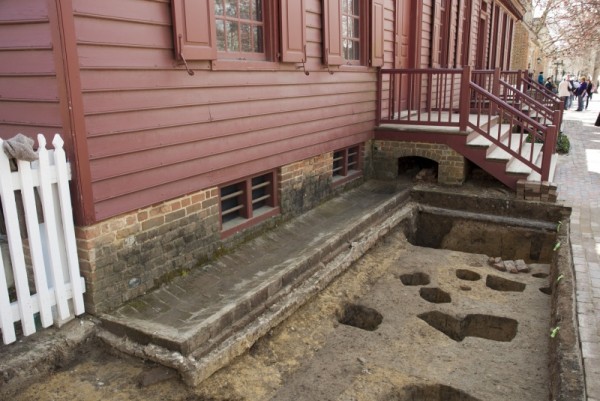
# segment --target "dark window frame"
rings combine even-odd
[[[237,0],[236,15],[231,15],[227,13],[226,0],[214,0],[212,1],[223,3],[222,13],[217,12],[218,8],[215,5],[215,22],[217,38],[217,56],[219,59],[260,60],[269,60],[272,56],[271,45],[277,38],[272,36],[268,28],[273,24],[272,19],[273,12],[271,9],[273,3],[266,1],[259,1],[260,10],[254,10],[258,18],[246,17],[241,14],[241,10],[238,3],[242,0]],[[244,51],[243,47],[244,39],[243,26],[249,26],[260,29],[262,33],[259,38],[254,38],[254,35],[249,35],[249,39],[257,50]],[[236,35],[239,47],[237,51],[230,49],[228,30],[230,24],[237,24]],[[221,21],[223,28],[223,39],[222,47],[219,39],[219,26]],[[260,0],[253,0],[257,2]]]
[[[333,185],[339,185],[359,177],[363,174],[362,168],[363,164],[363,148],[362,144],[355,145],[333,151],[332,164],[332,175]]]
[[[219,214],[221,230],[221,238],[227,237],[246,228],[257,224],[267,219],[280,213],[280,209],[278,203],[278,176],[276,170],[271,170],[226,183],[219,186]]]

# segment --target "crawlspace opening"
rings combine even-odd
[[[516,260],[521,259],[528,263],[548,263],[552,260],[553,248],[556,242],[556,232],[541,228],[532,228],[506,224],[505,220],[494,221],[493,217],[487,216],[480,221],[476,218],[434,213],[423,209],[418,213],[412,233],[408,237],[410,243],[417,246],[479,254],[483,254],[494,257],[500,257],[504,260]]]
[[[438,163],[430,159],[417,156],[406,156],[398,159],[398,177],[402,178],[406,178],[414,181],[436,183],[438,175]]]

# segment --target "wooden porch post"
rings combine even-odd
[[[492,85],[492,94],[497,97],[501,98],[500,93],[500,79],[501,75],[500,72],[501,72],[499,67],[495,67],[493,76]],[[491,114],[496,116],[498,108],[496,104],[491,104]],[[502,100],[506,101],[505,97]]]
[[[463,132],[467,130],[467,126],[469,117],[470,107],[470,100],[471,96],[470,92],[471,74],[472,67],[469,65],[463,67],[462,77],[461,78],[460,107],[460,111],[459,130]]]
[[[556,123],[556,132],[553,138],[552,139],[553,142],[552,147],[552,154],[556,153],[556,151],[558,135],[560,131],[562,124],[562,118],[563,114],[564,104],[563,102],[560,102],[559,107],[559,109],[554,111],[554,116],[553,121],[557,122]]]
[[[543,181],[548,181],[551,164],[552,156],[555,150],[557,134],[557,127],[551,124],[548,128],[543,149],[541,179]]]

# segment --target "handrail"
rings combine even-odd
[[[540,117],[544,118],[543,125],[556,125],[559,123],[554,121],[554,112],[548,107],[539,102],[535,99],[525,95],[520,91],[516,89],[509,84],[500,80],[500,84],[504,90],[501,97],[506,103],[510,99],[514,100],[515,103],[520,105],[522,103],[526,105],[529,109],[528,116],[532,116],[531,111],[536,113],[533,117]],[[523,113],[522,108],[519,108]],[[549,124],[545,123],[549,121]]]
[[[469,86],[470,93],[469,98],[474,99],[476,107],[481,114],[486,109],[490,115],[492,109],[496,110],[499,121],[503,124],[507,124],[511,134],[504,140],[499,123],[497,131],[488,124],[485,129],[478,124],[468,121],[468,127],[484,137],[515,158],[526,165],[534,171],[540,174],[543,180],[548,180],[550,168],[550,161],[556,139],[556,127],[552,125],[546,126],[536,121],[488,91],[471,82]],[[536,146],[541,147],[542,157],[542,163],[538,166],[535,159],[538,155],[535,151]],[[515,141],[513,135],[519,136]],[[495,107],[490,107],[491,103]]]

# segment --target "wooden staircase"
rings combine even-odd
[[[460,153],[509,187],[515,189],[519,180],[534,181],[541,181],[540,174],[508,152],[484,136],[472,130],[466,137],[466,148],[461,147]],[[512,133],[512,125],[498,123],[497,119],[492,119],[489,123],[492,131],[497,131],[501,142],[507,147],[527,158],[531,156],[537,166],[542,166],[542,144],[529,142],[520,134]],[[553,180],[556,164],[556,154],[552,158],[552,164],[549,181]]]

